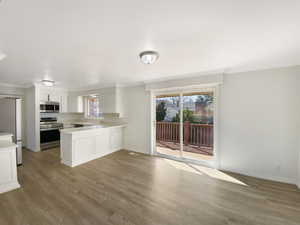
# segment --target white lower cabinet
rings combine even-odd
[[[92,129],[81,131],[64,132],[63,130],[61,133],[61,157],[62,163],[72,167],[79,165],[84,163],[101,157],[122,149],[123,137],[123,127],[106,127],[104,128],[100,128]]]
[[[16,145],[10,142],[4,141],[0,141],[0,193],[3,193],[20,187],[20,186],[17,179],[16,152]]]
[[[4,133],[0,132],[0,141],[1,141],[13,142],[13,138],[12,140],[13,135],[12,134]]]
[[[111,128],[110,131],[109,139],[110,141],[109,146],[110,144],[110,149],[113,151],[117,150],[122,149],[123,145],[123,134],[122,129],[118,128]]]
[[[73,158],[72,156],[72,161],[79,162],[85,162],[93,158],[96,154],[96,142],[95,137],[91,138],[85,137],[81,137],[83,138],[79,138],[73,141],[74,151]]]
[[[96,144],[96,154],[101,155],[106,155],[111,153],[109,146],[109,140],[110,130],[111,128],[107,129],[103,129],[95,138]]]

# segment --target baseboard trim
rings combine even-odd
[[[153,155],[151,153],[145,152],[140,151],[129,148],[122,148],[122,150],[124,150],[134,152],[148,155]]]
[[[70,167],[74,167],[76,165],[72,165],[72,162],[67,160],[61,160],[61,163],[65,165]]]
[[[297,182],[295,178],[284,177],[269,175],[261,174],[257,174],[249,172],[242,171],[233,169],[224,168],[220,168],[220,170],[236,173],[243,175],[249,176],[262,179],[273,181],[280,182],[284,183],[293,184],[297,186]]]
[[[75,167],[89,162],[94,160],[99,159],[103,157],[113,153],[117,151],[122,150],[118,148],[119,149],[116,149],[110,152],[102,153],[94,155],[93,156],[83,160],[76,160],[70,161],[72,160],[61,159],[61,163],[70,167]]]
[[[0,193],[4,193],[10,191],[20,188],[20,184],[17,182],[10,182],[12,183],[0,184]]]
[[[32,152],[40,152],[40,150],[35,150],[31,148],[26,148],[26,150],[28,150]]]
[[[284,177],[276,176],[261,174],[257,174],[249,172],[242,171],[229,168],[222,168],[220,164],[220,168],[217,169],[240,174],[253,177],[267,180],[279,182],[291,184],[292,184],[296,185],[300,190],[300,181],[296,181],[298,180],[295,178]],[[124,148],[124,150],[140,153],[150,155],[152,154],[148,153],[147,153],[128,148]],[[206,166],[205,164],[204,166]]]

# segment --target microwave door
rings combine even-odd
[[[40,112],[46,112],[46,105],[44,104],[40,104]]]
[[[58,105],[53,106],[55,107],[55,112],[59,112],[60,110],[60,106]]]
[[[46,110],[44,111],[49,112],[54,112],[55,110],[55,106],[54,105],[46,104],[45,106]]]

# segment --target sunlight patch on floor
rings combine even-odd
[[[170,165],[177,169],[182,170],[189,172],[199,174],[197,175],[202,175],[204,174],[197,170],[196,170],[190,166],[188,164],[173,160],[168,159],[164,159],[164,161],[165,161]]]
[[[198,160],[209,160],[213,159],[213,156],[206,155],[200,154],[189,152],[184,151],[184,154],[185,158],[193,159]],[[174,156],[179,158],[180,154],[179,150],[172,150],[167,148],[161,147],[157,147],[157,152],[158,152],[162,154]]]
[[[182,170],[188,172],[194,173],[200,175],[205,175],[215,179],[221,180],[245,186],[249,186],[248,185],[237,179],[223,172],[216,169],[211,168],[192,164],[185,163],[169,159],[164,159],[168,164],[179,170]]]
[[[206,167],[197,165],[189,165],[196,170],[201,172],[206,175],[213,178],[229,182],[239,184],[244,186],[248,186],[246,184],[239,180],[223,172],[216,169]]]

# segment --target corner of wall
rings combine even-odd
[[[39,138],[39,109],[39,105],[38,88],[34,86],[27,89],[26,88],[25,99],[25,104],[26,124],[26,144],[28,149],[32,151],[40,151]]]
[[[297,182],[297,186],[300,190],[300,150],[299,153],[298,166],[298,173]]]

